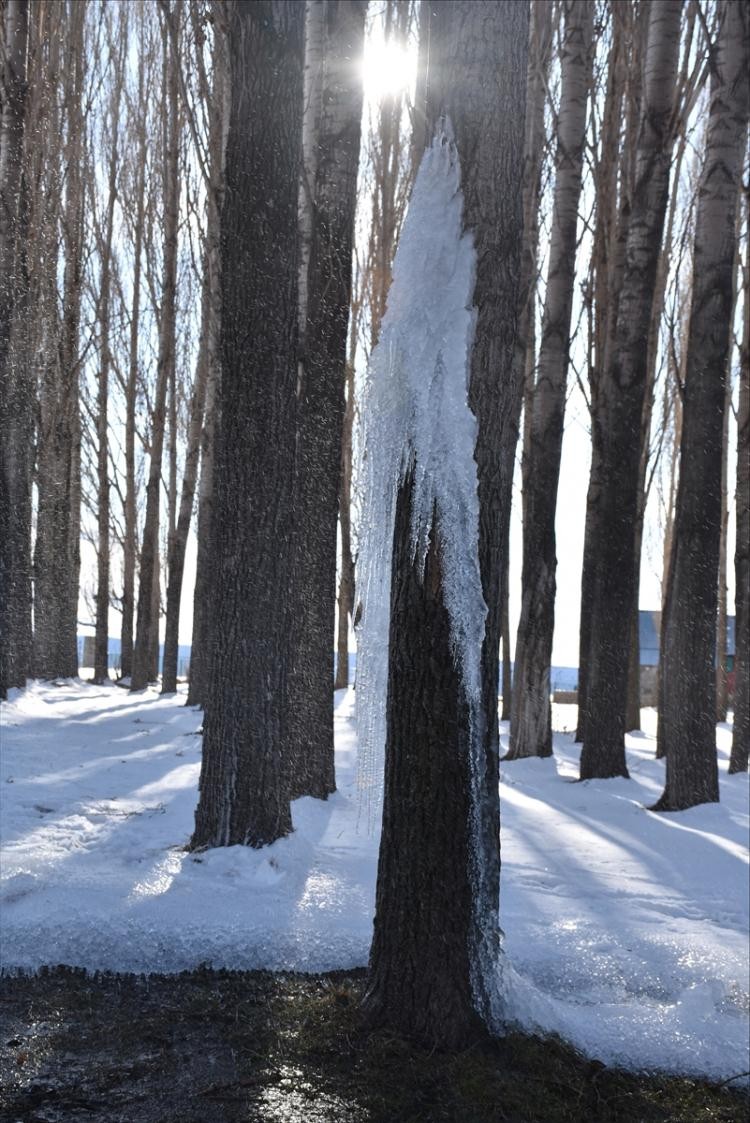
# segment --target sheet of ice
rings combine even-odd
[[[4,848],[0,870],[0,950],[4,967],[32,969],[61,962],[93,969],[178,971],[207,961],[219,967],[322,970],[366,964],[371,933],[378,840],[358,825],[352,692],[336,694],[337,793],[326,802],[301,799],[292,806],[296,833],[259,852],[238,847],[191,856],[182,849],[192,830],[200,755],[200,712],[184,708],[183,699],[73,683],[56,686],[35,684],[0,707],[1,738],[0,789]],[[509,1012],[522,1025],[560,1033],[586,1052],[610,1064],[680,1071],[722,1079],[748,1070],[748,775],[726,776],[732,727],[719,726],[721,803],[665,816],[644,811],[662,791],[665,768],[654,757],[654,719],[647,733],[628,737],[629,780],[575,782],[579,749],[569,734],[555,732],[555,759],[522,761],[504,766],[501,785],[502,833],[501,922],[504,928]],[[575,728],[573,707],[554,707],[555,730]]]
[[[473,302],[476,257],[471,234],[463,232],[459,161],[448,120],[423,157],[413,188],[394,263],[392,283],[378,343],[372,355],[362,393],[358,475],[362,494],[356,583],[363,610],[357,641],[357,720],[360,752],[359,779],[369,829],[379,820],[382,792],[388,652],[391,560],[397,491],[406,471],[414,466],[412,539],[416,557],[424,558],[432,531],[439,536],[445,598],[450,620],[455,656],[471,705],[479,704],[480,660],[486,612],[479,573],[477,476],[475,460],[476,420],[467,403],[469,364],[475,321]]]

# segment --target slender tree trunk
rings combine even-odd
[[[189,415],[189,427],[179,511],[176,527],[170,536],[168,555],[168,575],[164,651],[162,670],[162,693],[175,693],[177,688],[179,629],[180,608],[186,549],[197,480],[208,371],[208,343],[211,296],[207,264],[204,275],[200,343]]]
[[[742,5],[729,2],[719,5],[719,31],[715,47],[708,129],[696,214],[694,266],[685,383],[680,465],[672,554],[662,635],[662,713],[659,733],[666,759],[666,787],[656,806],[658,810],[678,810],[719,799],[715,730],[716,708],[715,651],[720,522],[721,448],[731,309],[736,204],[748,118],[750,51],[748,14]]]
[[[565,5],[561,98],[558,120],[557,170],[547,286],[536,384],[531,404],[530,451],[524,467],[525,514],[521,613],[515,647],[515,682],[511,718],[509,760],[552,754],[550,671],[554,621],[556,553],[555,519],[562,441],[576,254],[576,235],[582,176],[582,163],[592,59],[593,5],[586,0],[569,0]]]
[[[154,621],[154,574],[158,548],[160,497],[167,393],[175,361],[175,318],[179,185],[179,120],[177,59],[170,58],[167,67],[165,98],[165,186],[162,302],[159,321],[159,343],[157,367],[157,383],[155,391],[149,474],[146,492],[146,511],[140,562],[137,623],[131,682],[131,690],[143,689],[153,675],[153,638],[155,634],[158,655],[158,612]],[[165,39],[164,49],[166,54],[166,26],[163,32]],[[175,12],[178,19],[180,9],[176,6]]]
[[[581,586],[581,604],[579,637],[578,716],[575,740],[583,741],[589,682],[589,656],[596,558],[602,531],[600,520],[604,421],[599,386],[612,344],[621,284],[632,187],[632,151],[635,146],[640,100],[640,77],[642,66],[642,37],[634,33],[634,3],[621,2],[611,6],[612,32],[602,124],[601,152],[595,171],[597,214],[592,257],[593,345],[593,364],[589,355],[591,439],[591,464],[587,496]]]
[[[341,454],[341,470],[339,498],[339,520],[341,547],[341,555],[338,600],[338,621],[334,690],[345,689],[349,682],[349,622],[354,609],[354,567],[351,542],[351,503],[352,445],[354,410],[354,376],[353,367],[349,361],[346,374],[346,401],[344,415]]]
[[[94,649],[94,683],[102,683],[109,678],[108,649],[110,574],[110,501],[108,427],[109,421],[108,412],[109,380],[112,358],[110,351],[110,302],[114,214],[117,191],[119,118],[123,81],[121,48],[117,72],[114,78],[115,85],[111,126],[112,133],[108,183],[108,199],[103,244],[101,248],[101,284],[99,300],[100,338],[100,359],[97,412],[98,474],[97,516],[98,527],[96,614]],[[121,43],[125,41],[124,29],[121,25],[118,29],[123,36]]]
[[[362,109],[361,79],[349,61],[362,53],[366,5],[359,0],[326,0],[324,26],[325,50],[321,81],[321,113],[315,129],[317,140],[310,244],[307,270],[304,345],[299,368],[295,488],[296,563],[293,577],[292,632],[292,669],[288,692],[290,789],[293,798],[305,794],[325,799],[335,788],[332,688],[336,577],[336,547],[354,223]]]
[[[530,31],[523,183],[523,227],[518,324],[514,355],[515,425],[517,430],[522,404],[524,409],[523,456],[529,455],[531,406],[536,368],[536,291],[538,260],[539,212],[545,139],[544,113],[546,104],[552,39],[552,6],[544,0],[533,0],[530,6]],[[504,466],[503,475],[506,492],[503,504],[508,516],[502,527],[503,579],[501,598],[502,668],[502,720],[510,722],[512,691],[509,611],[509,583],[510,517],[515,456],[517,439],[508,443],[508,461]]]
[[[135,453],[136,415],[139,357],[140,297],[145,199],[145,124],[141,132],[134,242],[133,286],[130,327],[129,364],[126,392],[125,452],[126,470],[126,490],[124,516],[122,623],[121,628],[121,676],[126,680],[132,675],[134,610],[135,604],[135,581],[137,546],[136,473]],[[139,93],[142,98],[142,85],[143,65],[139,73]]]
[[[728,368],[726,381],[722,436],[721,479],[720,498],[720,537],[719,548],[716,661],[716,722],[723,722],[727,721],[728,695],[727,640],[728,636],[727,613],[727,540],[729,520],[728,481],[728,453],[729,415],[731,408],[731,384],[730,371]],[[727,359],[731,364],[731,345]]]
[[[293,479],[298,315],[298,177],[301,158],[304,4],[279,0],[258,0],[253,4],[233,6],[230,13],[231,104],[226,154],[226,185],[221,220],[222,355],[214,517],[215,617],[208,693],[205,706],[203,757],[193,848],[239,844],[263,846],[292,829],[283,738],[286,720]]]
[[[66,126],[64,156],[66,187],[62,222],[64,262],[62,314],[56,356],[47,363],[41,393],[37,475],[38,504],[34,561],[34,672],[43,678],[72,677],[78,674],[77,627],[80,556],[80,458],[81,426],[79,401],[80,353],[79,335],[83,273],[83,226],[84,192],[82,180],[84,132],[84,28],[86,4],[83,0],[67,9],[64,53]],[[50,263],[53,285],[55,262]]]
[[[743,281],[743,329],[740,354],[739,405],[737,419],[736,539],[735,556],[735,616],[734,701],[733,738],[729,766],[729,774],[747,771],[750,758],[750,263],[746,254]],[[745,190],[745,215],[746,229],[750,229],[750,194]]]
[[[497,969],[499,847],[497,721],[501,559],[501,446],[510,439],[511,384],[522,231],[521,193],[528,12],[526,5],[444,2],[425,5],[423,57],[430,60],[425,79],[425,136],[431,145],[442,129],[452,129],[461,172],[464,229],[470,233],[477,263],[473,300],[478,315],[470,354],[469,405],[477,420],[476,458],[479,506],[478,557],[482,593],[488,610],[474,697],[469,699],[463,673],[455,664],[445,593],[444,556],[440,525],[434,518],[427,550],[414,555],[412,535],[412,472],[401,482],[396,510],[391,597],[384,803],[374,930],[366,1008],[370,1022],[389,1026],[438,1046],[457,1047],[494,1025],[494,973]]]
[[[0,59],[0,698],[5,698],[9,687],[24,687],[31,670],[31,597],[30,578],[31,506],[32,388],[29,377],[13,345],[14,328],[24,310],[28,285],[24,257],[26,217],[24,173],[24,129],[28,35],[28,0],[7,0],[3,13],[3,50]]]
[[[227,30],[223,21],[215,25],[212,67],[213,83],[210,94],[206,91],[211,107],[209,147],[209,180],[207,196],[206,264],[210,298],[207,331],[207,361],[204,421],[201,439],[199,499],[198,507],[196,576],[194,592],[192,641],[187,705],[203,705],[207,696],[208,674],[212,656],[212,599],[214,587],[213,544],[214,480],[215,438],[218,405],[217,388],[220,375],[220,324],[221,318],[220,263],[220,217],[224,180],[224,153],[230,106],[227,48]]]
[[[664,0],[650,8],[643,97],[634,186],[626,247],[626,256],[610,361],[605,369],[599,390],[605,423],[599,497],[601,534],[594,573],[586,715],[580,770],[581,779],[627,776],[624,742],[629,642],[634,589],[635,559],[634,524],[637,516],[641,426],[647,373],[647,350],[643,344],[648,337],[668,193],[676,73],[679,53],[681,6],[680,0]]]

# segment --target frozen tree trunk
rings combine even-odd
[[[0,698],[6,697],[8,687],[24,687],[31,670],[31,595],[30,578],[31,505],[32,389],[28,375],[14,353],[12,342],[13,327],[25,304],[26,281],[23,253],[25,218],[23,173],[24,159],[24,123],[28,37],[28,0],[8,0],[2,13],[2,54],[0,58]]]
[[[157,376],[152,423],[151,451],[146,496],[146,512],[140,558],[137,623],[131,682],[131,690],[142,690],[153,676],[152,654],[155,636],[158,653],[158,612],[154,620],[154,569],[158,551],[161,482],[167,394],[175,361],[175,330],[179,184],[179,120],[177,59],[170,55],[167,67],[167,87],[165,91],[164,110],[167,119],[164,124],[165,150],[164,186],[165,192],[162,302],[160,310]],[[167,54],[166,37],[168,32],[164,26],[164,49]],[[180,10],[178,6],[175,10],[177,18]]]
[[[715,653],[720,521],[721,447],[732,294],[732,273],[735,239],[735,208],[742,166],[744,137],[747,126],[750,62],[748,13],[743,6],[730,2],[719,5],[720,25],[715,49],[707,138],[700,183],[696,219],[691,311],[689,324],[679,476],[672,553],[662,634],[662,709],[659,737],[666,760],[666,789],[655,807],[659,810],[678,810],[719,799],[715,730],[716,708]]]
[[[508,559],[509,547],[509,534],[503,565],[501,601],[501,634],[502,652],[501,675],[501,704],[500,721],[510,721],[511,713],[512,679],[510,648],[509,591],[509,563]]]
[[[292,829],[287,776],[284,762],[292,535],[292,481],[294,457],[298,306],[298,179],[301,157],[304,4],[261,0],[231,9],[229,35],[231,94],[224,201],[221,216],[222,363],[215,471],[213,636],[208,695],[205,702],[203,762],[192,847],[244,844],[259,847],[280,837]]]
[[[730,774],[747,770],[750,757],[750,456],[750,264],[746,258],[743,281],[743,328],[740,357],[739,402],[737,420],[736,538],[735,557],[735,668],[733,736],[729,767]],[[750,217],[750,199],[746,197],[746,223]]]
[[[611,353],[602,375],[599,390],[603,427],[598,516],[601,530],[593,578],[585,724],[580,769],[581,779],[627,776],[624,742],[629,643],[635,574],[634,529],[637,513],[641,423],[646,385],[648,337],[668,191],[676,75],[679,49],[681,5],[677,0],[666,0],[650,7],[643,96],[636,156],[636,169],[626,245],[626,255]]]
[[[428,38],[425,121],[428,142],[452,125],[461,173],[464,229],[471,233],[476,260],[473,302],[478,314],[470,353],[468,404],[477,421],[475,455],[478,484],[478,584],[488,611],[481,655],[477,643],[476,696],[470,707],[465,679],[454,661],[446,598],[445,548],[435,516],[427,549],[414,554],[411,537],[415,475],[409,471],[399,488],[393,545],[383,821],[366,1012],[371,1024],[384,1025],[439,1047],[460,1047],[494,1025],[492,992],[497,965],[499,852],[497,687],[500,625],[501,444],[509,438],[512,365],[522,229],[521,193],[528,14],[526,5],[442,2],[425,5],[422,32]]]
[[[83,110],[85,55],[83,45],[86,4],[81,2],[68,9],[64,52],[65,80],[66,140],[63,154],[66,184],[62,229],[64,263],[62,313],[56,357],[46,364],[40,395],[37,477],[38,500],[34,568],[34,672],[42,678],[72,677],[78,674],[77,619],[80,562],[80,456],[81,426],[79,401],[80,357],[79,333],[83,274],[83,195],[82,172],[85,128]]]
[[[336,580],[336,547],[354,223],[362,109],[361,77],[349,61],[362,53],[366,4],[357,0],[326,0],[324,7],[324,58],[321,77],[320,116],[314,127],[317,141],[306,286],[305,326],[299,368],[295,478],[296,562],[293,575],[291,666],[288,697],[288,758],[292,799],[305,794],[325,799],[335,788],[333,729],[334,632]]]
[[[557,167],[547,286],[536,383],[532,397],[528,455],[524,463],[525,507],[521,613],[515,647],[515,685],[511,715],[510,745],[506,760],[552,755],[550,672],[554,619],[556,552],[555,519],[562,441],[576,254],[576,235],[582,176],[582,163],[592,58],[593,5],[586,0],[568,0],[564,6],[565,24],[562,54],[562,80],[558,127]]]
[[[99,302],[100,337],[100,361],[98,378],[97,425],[97,460],[98,476],[97,517],[98,540],[97,545],[97,581],[94,650],[94,683],[104,683],[109,677],[108,654],[108,634],[110,579],[110,504],[108,418],[109,380],[112,361],[110,350],[110,310],[112,247],[114,224],[114,213],[117,191],[118,155],[118,133],[123,80],[121,48],[117,72],[114,76],[115,87],[113,95],[111,128],[112,132],[108,180],[108,197],[103,244],[101,248],[101,278]],[[121,24],[119,30],[125,42],[124,29]]]

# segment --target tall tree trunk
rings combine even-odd
[[[729,767],[730,774],[747,771],[750,758],[750,262],[746,254],[743,276],[743,328],[740,353],[739,404],[737,419],[736,539],[735,554],[735,646],[734,667],[733,736]],[[750,194],[746,189],[744,202],[746,230],[750,229]]]
[[[97,520],[98,524],[96,614],[94,648],[94,683],[102,683],[109,678],[108,650],[110,573],[110,501],[108,423],[109,378],[112,361],[110,350],[110,306],[114,212],[117,193],[119,116],[124,76],[122,70],[122,46],[127,40],[126,29],[120,24],[121,46],[114,82],[111,128],[112,132],[108,182],[108,198],[103,243],[101,247],[101,283],[99,301],[100,341],[100,362],[98,380],[97,420],[98,468]]]
[[[719,5],[719,31],[714,54],[708,127],[696,217],[694,264],[680,454],[680,472],[662,644],[662,712],[659,733],[666,759],[666,787],[656,806],[658,810],[678,810],[719,799],[715,730],[716,708],[715,653],[720,521],[721,447],[732,296],[732,269],[734,257],[735,211],[749,110],[750,30],[747,11],[737,3],[725,2]]]
[[[208,343],[211,297],[207,264],[204,271],[200,341],[189,413],[189,427],[178,518],[176,526],[169,539],[168,552],[168,575],[164,651],[162,669],[162,693],[174,693],[177,689],[180,608],[186,549],[197,479],[209,362]]]
[[[28,36],[28,0],[7,0],[2,14],[3,48],[0,60],[0,698],[5,698],[9,687],[24,687],[31,670],[31,453],[33,428],[31,403],[33,391],[28,374],[13,345],[14,328],[24,310],[27,285],[24,251],[26,219],[24,173],[24,130]]]
[[[612,345],[623,269],[632,190],[633,160],[640,108],[643,35],[637,33],[634,2],[621,2],[611,6],[612,31],[603,114],[600,155],[595,167],[594,185],[597,201],[597,214],[592,253],[592,290],[589,298],[593,303],[593,364],[589,355],[591,442],[591,466],[587,493],[581,587],[581,604],[579,637],[578,716],[575,740],[583,741],[589,681],[589,656],[596,557],[601,534],[601,478],[604,432],[602,397],[599,387]]]
[[[477,594],[488,606],[483,643],[468,644],[469,658],[477,661],[470,677],[454,660],[454,624],[446,598],[446,540],[434,510],[429,540],[414,555],[412,507],[420,463],[401,480],[395,516],[391,596],[384,803],[374,930],[366,1008],[369,1019],[439,1046],[458,1046],[495,1024],[499,854],[497,716],[501,557],[501,447],[510,438],[511,384],[522,231],[521,193],[528,12],[526,5],[442,2],[425,4],[422,34],[430,37],[422,55],[430,60],[426,79],[425,134],[430,146],[422,167],[429,176],[435,161],[462,161],[463,226],[475,254],[476,272],[472,280],[476,325],[468,356],[470,410],[476,416],[477,538],[465,546],[477,553]],[[445,378],[463,378],[463,369],[445,370]],[[453,131],[454,154],[444,130]],[[414,213],[419,176],[409,212]]]
[[[66,120],[64,154],[66,187],[62,221],[64,262],[62,314],[56,356],[46,364],[41,396],[37,476],[38,505],[34,562],[34,672],[44,678],[75,676],[78,672],[77,627],[80,557],[80,458],[81,426],[79,400],[80,362],[79,334],[83,272],[83,224],[84,194],[82,176],[84,133],[83,101],[85,1],[67,9],[64,49]],[[55,262],[49,263],[54,283]]]
[[[726,722],[729,700],[728,657],[728,592],[727,583],[729,508],[729,419],[732,407],[732,367],[734,336],[734,324],[740,291],[738,276],[741,261],[739,249],[742,223],[741,188],[736,215],[736,241],[732,275],[732,304],[730,316],[730,334],[729,338],[722,437],[720,541],[719,554],[716,674],[717,722]]]
[[[136,432],[136,411],[139,369],[139,344],[143,242],[144,232],[147,143],[145,114],[138,122],[138,170],[133,240],[133,267],[129,346],[129,360],[126,390],[124,537],[123,546],[123,583],[121,637],[121,678],[130,680],[133,664],[135,599],[135,580],[137,557],[137,512],[135,444]],[[140,52],[138,76],[138,101],[143,113],[146,64],[144,57],[145,47],[141,24]]]
[[[198,506],[196,575],[194,591],[192,640],[187,705],[203,705],[207,696],[209,671],[212,655],[212,639],[214,575],[213,556],[214,535],[213,530],[215,438],[218,406],[217,391],[220,369],[221,288],[220,283],[220,219],[224,182],[224,152],[230,107],[230,89],[228,76],[227,31],[225,20],[215,23],[212,65],[213,84],[209,94],[207,83],[204,95],[211,105],[209,148],[209,179],[207,194],[206,262],[210,298],[207,334],[207,363],[203,429],[201,437],[199,499]]]
[[[334,690],[345,689],[349,682],[349,624],[354,608],[354,564],[352,555],[351,526],[352,445],[354,412],[354,371],[350,360],[347,364],[346,381],[346,401],[344,415],[341,452],[341,467],[339,497],[339,518],[341,549],[340,574],[339,578],[336,665]]]
[[[310,244],[307,270],[304,342],[299,369],[295,479],[295,520],[296,544],[291,613],[292,642],[288,702],[289,711],[288,754],[291,798],[306,794],[325,799],[335,788],[332,691],[336,577],[336,546],[354,224],[362,110],[361,78],[349,61],[362,53],[366,4],[358,0],[326,0],[324,20],[324,57],[321,81],[321,114],[315,128],[317,141]]]
[[[160,497],[167,394],[175,361],[175,326],[179,185],[179,150],[178,59],[169,56],[166,42],[168,31],[164,26],[164,53],[168,56],[164,108],[165,159],[164,182],[165,197],[162,301],[160,310],[157,379],[154,402],[149,473],[146,491],[146,511],[140,560],[137,622],[131,681],[131,690],[143,689],[153,675],[153,638],[155,634],[158,653],[158,614],[154,621],[154,569],[158,551]],[[180,7],[175,7],[175,22],[179,20]]]
[[[545,140],[544,114],[547,96],[552,39],[552,6],[544,0],[533,0],[530,6],[530,35],[527,80],[523,188],[523,230],[517,335],[514,354],[515,426],[519,424],[521,406],[524,406],[524,431],[523,456],[528,455],[532,396],[536,367],[536,289],[538,264],[539,212]],[[502,667],[502,720],[510,721],[512,692],[509,610],[509,583],[510,517],[515,455],[517,438],[508,443],[508,462],[504,466],[503,475],[506,492],[503,504],[508,516],[502,527],[502,552],[504,557],[501,599]]]
[[[562,58],[562,80],[558,127],[557,167],[548,275],[537,378],[531,404],[530,449],[524,464],[525,509],[521,615],[515,647],[515,687],[511,717],[509,760],[552,754],[550,671],[554,621],[556,553],[555,519],[562,441],[576,254],[576,235],[582,176],[582,163],[592,59],[593,5],[586,0],[566,0]]]
[[[586,717],[580,767],[581,779],[627,776],[624,741],[629,645],[635,569],[634,524],[637,516],[641,426],[647,374],[647,350],[643,344],[648,337],[668,192],[676,75],[679,51],[681,7],[679,0],[665,0],[650,7],[642,110],[636,156],[636,170],[626,246],[626,256],[611,353],[599,386],[604,422],[599,499],[600,536],[594,572]]]
[[[208,695],[205,703],[203,761],[192,848],[239,844],[263,846],[292,829],[283,739],[287,707],[288,607],[291,580],[292,516],[298,309],[298,177],[301,155],[304,4],[279,0],[258,0],[254,4],[233,6],[230,13],[231,104],[226,154],[226,182],[221,224],[222,355],[214,517],[215,615]]]

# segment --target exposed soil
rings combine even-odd
[[[750,1105],[745,1092],[686,1079],[625,1073],[588,1060],[560,1041],[513,1034],[489,1047],[456,1054],[431,1053],[388,1033],[367,1031],[358,1014],[365,972],[312,975],[199,971],[173,976],[91,975],[60,966],[35,975],[0,977],[0,1119],[5,1123],[303,1123],[559,1123],[649,1123],[656,1121],[747,1123]]]

